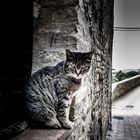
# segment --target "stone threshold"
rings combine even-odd
[[[29,128],[25,130],[25,131],[11,139],[9,140],[65,140],[69,137],[76,127],[71,128],[73,129],[33,129]]]

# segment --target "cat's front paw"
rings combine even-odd
[[[69,118],[71,122],[73,122],[78,118],[74,116],[70,116]]]
[[[62,127],[66,129],[70,129],[73,128],[74,124],[73,122],[66,122],[62,124]]]

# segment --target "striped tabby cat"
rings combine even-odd
[[[19,132],[24,130],[28,125],[28,123],[33,126],[35,127],[46,128],[64,128],[69,129],[71,128],[71,124],[69,120],[69,113],[68,113],[71,96],[74,92],[80,88],[81,83],[81,79],[89,70],[91,65],[91,61],[93,52],[84,53],[76,52],[71,52],[70,50],[66,49],[66,60],[58,63],[57,65],[52,67],[48,66],[45,67],[41,69],[34,73],[28,82],[25,89],[25,104],[28,116],[28,121],[25,121],[14,126],[11,127],[15,127],[19,128]],[[1,136],[5,133],[4,129],[0,135]]]

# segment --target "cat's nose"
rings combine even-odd
[[[77,74],[77,78],[79,75],[81,74]]]
[[[80,71],[80,69],[76,69],[76,75],[79,76],[80,74],[81,69]]]

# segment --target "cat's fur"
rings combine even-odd
[[[48,127],[55,128],[67,128],[67,129],[71,128],[71,124],[69,120],[69,113],[68,113],[71,96],[74,92],[80,88],[81,82],[81,78],[89,71],[93,52],[84,53],[76,52],[71,52],[71,51],[67,49],[66,52],[66,60],[58,63],[56,66],[50,67],[52,66],[47,66],[41,69],[34,73],[28,82],[25,88],[25,103],[28,119],[29,120],[18,124],[19,130],[17,131],[23,131],[28,125],[28,121],[33,127],[48,128]],[[2,138],[2,134],[6,131],[2,131],[0,135]],[[16,124],[15,126],[11,126],[13,127],[17,127]]]

